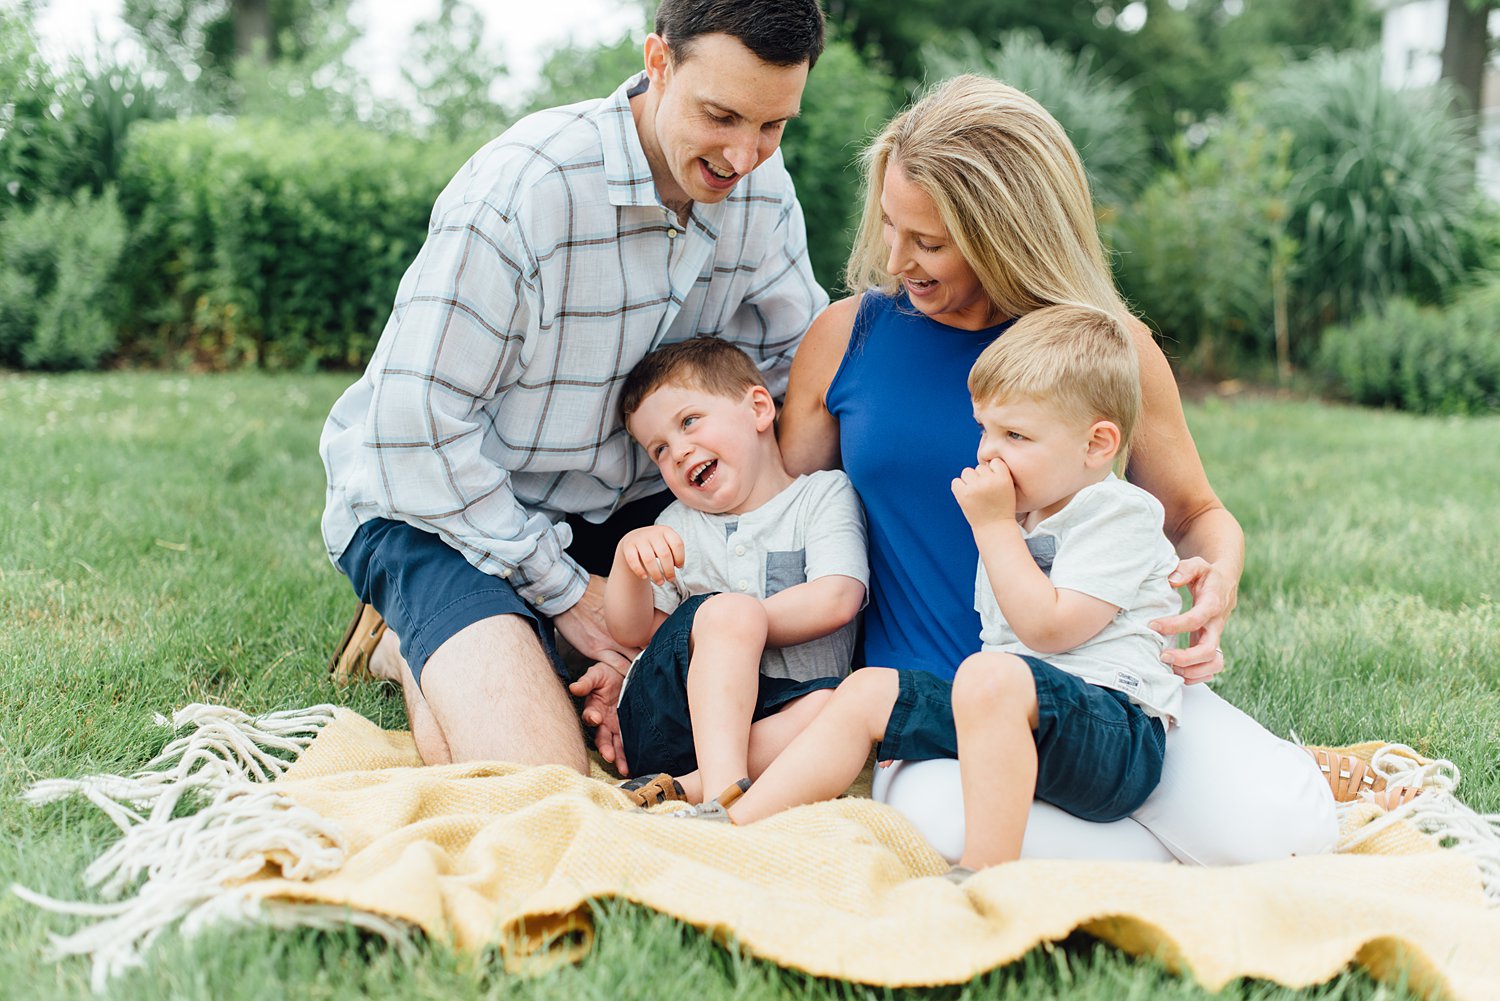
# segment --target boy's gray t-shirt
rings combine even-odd
[[[738,592],[764,599],[794,585],[832,575],[849,576],[868,588],[869,581],[864,520],[856,492],[843,471],[830,470],[803,475],[761,507],[742,514],[707,514],[675,501],[658,516],[657,523],[675,529],[685,542],[685,565],[676,572],[687,593]],[[852,622],[827,636],[791,647],[765,650],[760,671],[769,676],[799,680],[847,675],[852,657],[856,625]],[[672,582],[653,588],[655,607],[670,614],[682,601]]]
[[[1004,618],[981,560],[976,581],[976,607],[981,617],[982,649],[1034,656],[1095,684],[1122,692],[1149,714],[1180,721],[1183,680],[1159,660],[1166,640],[1146,623],[1181,611],[1181,598],[1166,580],[1179,559],[1163,532],[1163,507],[1151,494],[1112,475],[1079,491],[1065,507],[1023,535],[1034,558],[1056,588],[1077,591],[1118,606],[1121,610],[1098,634],[1074,649],[1056,654],[1040,654],[1026,648]]]

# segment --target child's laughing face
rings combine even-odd
[[[655,463],[672,495],[689,507],[709,513],[742,513],[760,506],[784,487],[784,475],[768,457],[777,447],[771,432],[776,407],[765,387],[751,386],[739,400],[690,386],[664,384],[646,396],[627,422],[627,428]]]

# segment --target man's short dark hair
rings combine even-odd
[[[623,385],[620,406],[621,418],[627,422],[648,396],[664,385],[683,386],[735,400],[740,399],[753,385],[765,386],[764,377],[748,354],[733,344],[713,336],[701,336],[661,347],[647,355],[631,370]]]
[[[693,40],[698,36],[720,33],[736,38],[764,62],[779,66],[793,66],[805,61],[812,68],[823,50],[825,41],[824,16],[817,0],[661,0],[656,16],[655,31],[666,40],[677,62],[688,58]]]

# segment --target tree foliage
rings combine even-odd
[[[343,34],[349,0],[123,0],[123,18],[136,33],[157,66],[177,76],[187,84],[187,90],[204,110],[234,108],[236,95],[232,86],[237,74],[236,59],[248,56],[260,63],[284,61],[300,62],[325,49],[329,34]],[[253,41],[245,37],[245,24],[265,23],[265,37]],[[246,18],[239,10],[241,27],[237,36],[236,23],[237,8],[261,6],[263,17]]]
[[[997,47],[984,47],[973,35],[961,34],[942,44],[930,43],[921,52],[932,82],[970,71],[999,79],[1033,97],[1061,123],[1083,159],[1096,201],[1112,205],[1124,204],[1148,172],[1149,138],[1133,105],[1131,88],[1100,72],[1090,51],[1077,56],[1045,44],[1033,30],[1019,30],[1002,35]]]
[[[420,111],[430,117],[433,133],[449,141],[465,136],[494,136],[506,123],[505,111],[489,96],[493,83],[507,72],[499,56],[484,47],[485,18],[467,0],[442,0],[436,18],[416,25],[411,42],[411,60],[401,73],[415,91]]]
[[[860,50],[870,49],[902,80],[919,84],[926,71],[920,55],[925,44],[942,43],[956,33],[969,32],[985,47],[994,46],[1005,32],[1022,28],[1037,31],[1046,43],[1077,55],[1091,50],[1103,71],[1132,85],[1137,109],[1163,152],[1181,126],[1227,107],[1231,85],[1257,67],[1276,65],[1323,47],[1340,49],[1371,44],[1378,38],[1379,23],[1370,0],[1242,0],[1232,5],[1224,0],[1059,0],[1050,4],[1026,0],[828,0],[829,17]],[[1128,7],[1135,19],[1123,15]]]

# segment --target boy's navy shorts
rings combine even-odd
[[[338,568],[349,578],[359,599],[375,607],[399,638],[401,652],[420,687],[422,669],[432,654],[447,640],[467,626],[491,616],[507,614],[521,615],[532,623],[543,648],[559,677],[566,683],[569,675],[557,650],[551,620],[522,599],[505,579],[480,571],[437,535],[398,521],[377,518],[360,526],[338,561]]]
[[[1038,702],[1038,726],[1034,734],[1039,759],[1035,796],[1087,821],[1106,822],[1121,819],[1139,808],[1160,781],[1165,745],[1165,729],[1160,719],[1148,715],[1122,693],[1093,684],[1037,658],[1022,656],[1032,671]],[[899,670],[899,693],[877,753],[879,760],[919,760],[958,757],[952,702],[952,682],[921,670]]]
[[[626,760],[633,775],[646,776],[662,772],[678,776],[694,771],[697,767],[686,689],[693,619],[704,601],[713,595],[695,595],[685,600],[659,627],[648,645],[631,668],[618,709],[619,726]],[[773,714],[794,700],[812,692],[836,687],[841,679],[833,676],[804,681],[769,677],[761,673],[753,721]]]

